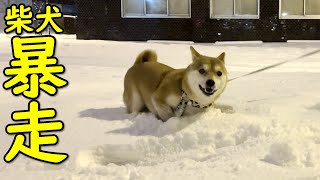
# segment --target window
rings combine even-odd
[[[122,17],[129,18],[190,18],[191,16],[191,0],[122,0]]]
[[[231,18],[238,19],[258,19],[259,17],[259,0],[210,0],[211,18],[220,19],[233,19]]]
[[[280,18],[283,19],[320,19],[320,0],[280,0]]]

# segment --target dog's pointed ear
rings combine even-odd
[[[190,45],[190,49],[192,54],[192,59],[193,61],[198,60],[201,55],[191,46]]]
[[[225,62],[225,52],[221,53],[218,57],[218,59],[222,61],[224,64]]]

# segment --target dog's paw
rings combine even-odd
[[[168,106],[163,106],[160,108],[158,108],[158,114],[160,118],[163,122],[165,122],[169,119],[174,116],[174,113],[172,109]]]

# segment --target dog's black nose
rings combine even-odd
[[[215,85],[215,82],[212,80],[208,80],[207,82],[206,80],[206,85],[209,87],[211,87]]]

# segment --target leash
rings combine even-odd
[[[305,58],[311,56],[320,52],[320,49],[313,51],[303,55],[296,58],[284,61],[271,65],[268,66],[254,71],[240,76],[235,78],[233,78],[227,81],[230,82],[236,80],[240,78],[241,78],[255,74],[265,71],[269,69],[272,69],[276,67],[280,66],[284,64],[298,60],[304,59]]]

